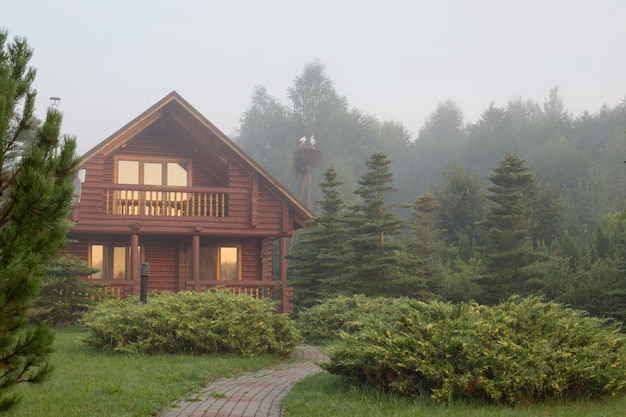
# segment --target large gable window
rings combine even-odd
[[[163,185],[170,186],[186,186],[190,185],[190,163],[187,161],[161,161],[121,159],[117,159],[117,184],[152,185],[159,186]]]

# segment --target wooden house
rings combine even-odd
[[[83,156],[76,182],[77,188],[73,217],[75,224],[67,236],[76,242],[65,247],[65,253],[76,255],[101,271],[86,278],[104,284],[123,297],[140,291],[140,265],[146,261],[150,267],[148,291],[202,290],[218,285],[255,297],[270,296],[280,300],[281,312],[290,312],[292,291],[287,282],[286,240],[311,217],[313,213],[176,92],[172,92]]]

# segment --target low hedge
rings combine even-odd
[[[338,338],[340,333],[344,332],[353,333],[362,329],[364,325],[363,319],[372,316],[384,316],[392,313],[400,314],[402,310],[409,308],[402,299],[386,297],[369,297],[362,295],[354,295],[350,296],[339,296],[327,299],[312,307],[300,313],[297,323],[303,337],[308,341],[320,341]]]
[[[275,313],[276,307],[274,302],[267,300],[256,300],[244,295],[235,295],[223,289],[203,292],[189,292],[150,294],[145,304],[141,304],[136,296],[121,300],[104,301],[84,315],[82,322],[90,333],[82,343],[119,352],[144,353],[180,353],[199,354],[223,352],[248,356],[270,353],[285,356],[292,352],[301,339],[293,321],[288,315]]]
[[[547,400],[612,395],[623,392],[626,386],[626,341],[618,326],[607,321],[588,317],[555,303],[547,303],[538,298],[525,299],[513,298],[504,303],[491,307],[471,303],[453,304],[438,302],[425,303],[406,299],[397,301],[404,306],[394,314],[363,317],[364,327],[358,332],[341,334],[344,343],[335,346],[329,353],[331,361],[323,366],[329,372],[372,384],[380,389],[410,396],[429,395],[440,403],[461,399],[473,399],[499,404],[525,404]]]

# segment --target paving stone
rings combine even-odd
[[[297,347],[292,356],[292,361],[252,373],[233,378],[221,378],[212,382],[202,390],[196,401],[179,401],[177,406],[163,411],[159,416],[164,417],[281,417],[280,403],[295,384],[295,383],[322,370],[316,363],[328,361],[328,357],[313,346],[304,345]]]

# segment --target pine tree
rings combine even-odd
[[[505,157],[498,166],[494,168],[490,179],[494,186],[488,187],[489,193],[487,198],[494,203],[488,210],[486,221],[488,232],[488,239],[486,248],[488,275],[482,280],[482,284],[489,299],[483,301],[495,302],[509,295],[523,292],[525,278],[523,273],[520,269],[538,259],[538,255],[533,252],[531,236],[532,216],[532,208],[535,201],[537,181],[533,171],[514,153],[506,153]]]
[[[392,206],[386,203],[386,196],[394,190],[391,184],[393,176],[389,169],[390,161],[383,152],[375,152],[366,163],[368,170],[358,182],[360,186],[353,192],[361,197],[362,203],[350,207],[347,219],[351,235],[349,242],[352,257],[346,259],[350,266],[349,278],[345,282],[345,288],[354,293],[376,296],[417,295],[419,290],[424,287],[424,280],[411,274],[406,249],[398,238],[402,230],[403,220],[391,211]]]
[[[338,189],[341,184],[333,167],[329,167],[325,173],[325,180],[320,185],[324,198],[318,202],[321,209],[321,214],[310,221],[288,258],[292,262],[289,268],[297,274],[291,281],[294,288],[294,303],[298,309],[310,307],[320,299],[332,295],[337,295],[343,292],[342,283],[345,276],[347,250],[345,242],[347,231],[346,225],[343,218],[345,206]]]
[[[16,37],[12,43],[7,43],[8,34],[0,30],[0,276],[0,411],[10,408],[19,398],[8,391],[16,384],[26,382],[39,383],[50,369],[47,359],[53,339],[53,332],[46,325],[30,326],[25,316],[38,292],[39,283],[45,272],[45,264],[59,254],[69,226],[67,219],[73,191],[72,180],[78,161],[75,154],[75,140],[66,137],[62,144],[59,139],[61,115],[56,109],[49,109],[44,124],[38,128],[34,115],[35,91],[32,87],[36,72],[28,63],[32,55],[32,49],[24,38]]]

